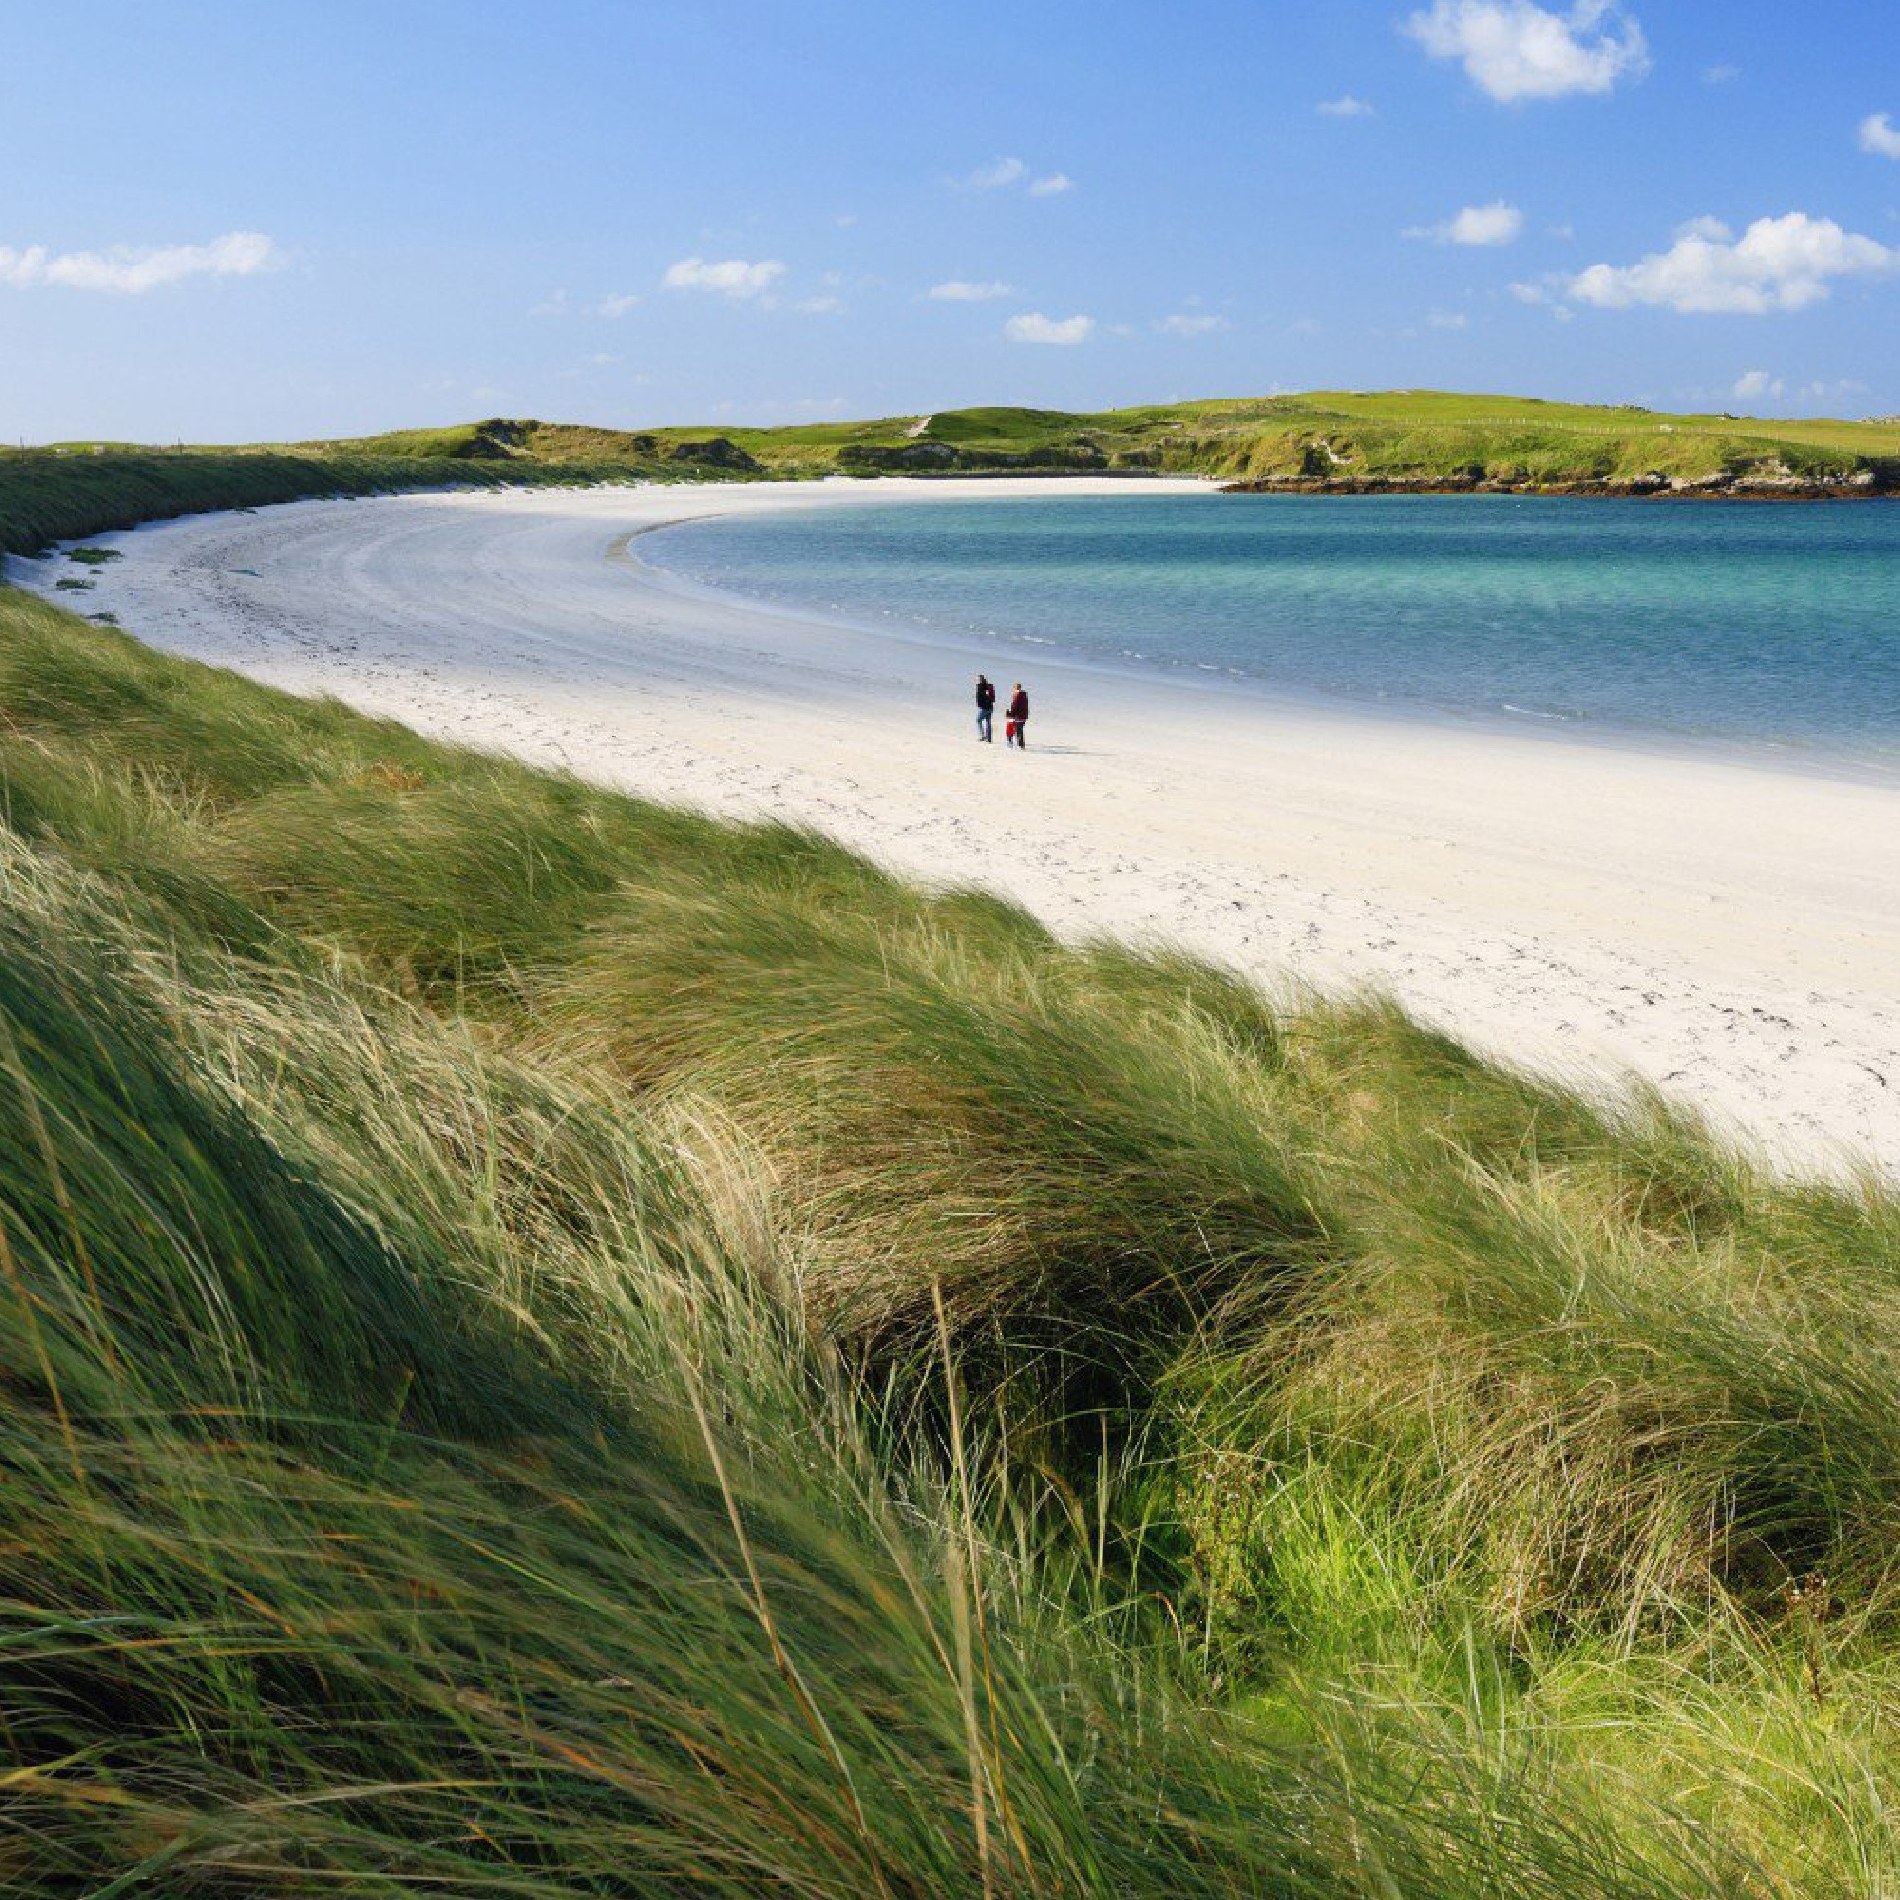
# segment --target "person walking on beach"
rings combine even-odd
[[[992,717],[997,695],[995,686],[980,672],[976,679],[975,700],[977,711],[977,728],[980,742],[993,743]]]
[[[1007,708],[1006,733],[1006,742],[1026,751],[1026,728],[1030,710],[1029,697],[1022,683],[1017,681]]]

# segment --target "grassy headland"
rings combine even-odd
[[[635,434],[533,422],[492,422],[318,446],[351,453],[438,453],[516,463],[577,457],[709,458],[715,466],[777,475],[1128,472],[1199,474],[1263,490],[1356,492],[1398,489],[1614,493],[1862,494],[1900,488],[1900,421],[1768,420],[1438,392],[1334,392],[1169,404],[1095,413],[1000,407],[766,429],[673,427]]]
[[[1002,407],[765,429],[665,427],[634,431],[496,418],[440,428],[246,449],[144,450],[120,444],[69,444],[36,451],[0,451],[0,552],[17,552],[157,516],[327,494],[362,494],[437,486],[628,480],[811,478],[832,474],[1191,473],[1260,492],[1467,492],[1844,497],[1900,492],[1900,421],[1771,420],[1437,392],[1333,392],[1168,404],[1092,413]]]
[[[1018,409],[978,409],[868,423],[727,433],[767,467],[806,468],[827,463],[852,471],[970,472],[1015,468],[1194,473],[1262,489],[1350,492],[1385,489],[1623,492],[1854,493],[1900,487],[1900,423],[1781,422],[1717,415],[1666,415],[1643,410],[1438,392],[1333,392],[1173,404],[1087,414]]]
[[[1194,962],[1065,943],[991,897],[922,894],[809,834],[688,817],[274,692],[0,593],[0,1892],[571,1893],[1848,1896],[1900,1881],[1900,1200],[1886,1186],[1787,1185],[1656,1099],[1597,1105],[1485,1063],[1382,1004],[1271,1000]]]

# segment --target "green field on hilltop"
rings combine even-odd
[[[1333,392],[1170,404],[1084,414],[1017,408],[980,408],[863,422],[721,432],[768,468],[812,474],[838,467],[982,472],[1014,466],[1084,466],[1104,470],[1202,474],[1235,480],[1306,476],[1425,482],[1482,478],[1528,484],[1630,481],[1650,472],[1693,479],[1776,468],[1817,483],[1844,482],[1866,469],[1884,486],[1900,484],[1900,422],[1773,421],[1717,415],[1664,415],[1641,409],[1563,404],[1511,397],[1403,391]]]
[[[634,430],[497,418],[445,427],[250,449],[158,451],[88,443],[0,453],[0,526],[23,464],[45,470],[89,459],[112,468],[260,456],[336,468],[336,492],[481,481],[810,478],[829,474],[1067,472],[1192,474],[1265,487],[1471,487],[1618,492],[1856,493],[1900,490],[1900,421],[1773,420],[1431,391],[1323,392],[1178,403],[1090,413],[999,407],[768,428],[674,425]]]
[[[1900,1196],[1886,1183],[1789,1181],[1656,1096],[1591,1100],[1475,1056],[1379,1000],[1276,996],[1185,957],[1066,942],[994,896],[918,890],[813,834],[664,809],[188,663],[0,588],[0,1894],[265,1895],[1289,1896],[1291,1900],[1878,1895],[1900,1879]]]

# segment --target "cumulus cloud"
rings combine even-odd
[[[1510,244],[1522,233],[1524,214],[1515,206],[1499,199],[1488,205],[1462,208],[1453,218],[1432,226],[1410,228],[1403,235],[1414,238],[1427,238],[1443,243],[1482,247]]]
[[[284,259],[271,238],[256,232],[232,232],[203,244],[142,248],[121,246],[102,252],[51,253],[43,245],[19,249],[0,247],[0,283],[22,288],[54,286],[119,294],[139,294],[198,276],[247,276],[279,266]]]
[[[959,182],[966,189],[978,191],[1010,190],[1022,185],[1030,196],[1045,197],[1063,194],[1075,188],[1073,179],[1061,171],[1033,176],[1027,163],[1019,156],[1004,156],[964,176]]]
[[[785,272],[786,266],[778,260],[747,261],[739,259],[710,262],[695,256],[674,263],[667,268],[661,280],[664,287],[671,290],[705,290],[740,301],[760,296]]]
[[[1027,175],[1028,167],[1020,157],[1006,156],[967,175],[963,182],[972,189],[981,190],[1002,189],[1018,183]]]
[[[1705,68],[1702,74],[1703,83],[1711,85],[1718,85],[1731,82],[1740,77],[1741,71],[1739,66],[1729,63],[1720,63]]]
[[[1092,317],[1080,313],[1064,319],[1055,319],[1041,313],[1025,313],[1007,319],[1003,332],[1009,340],[1022,343],[1069,346],[1083,343],[1091,336],[1096,326]]]
[[[605,318],[616,319],[625,315],[643,300],[638,294],[626,293],[617,293],[606,296],[590,307],[589,314]]]
[[[1402,29],[1435,58],[1458,60],[1469,78],[1490,97],[1502,101],[1607,93],[1623,78],[1640,77],[1648,68],[1647,46],[1639,25],[1604,0],[1578,0],[1565,12],[1552,11],[1526,0],[1434,0],[1433,6],[1410,14]]]
[[[1374,116],[1376,110],[1369,102],[1347,93],[1336,99],[1320,102],[1315,109],[1319,114],[1339,118],[1356,118]]]
[[[1218,315],[1188,312],[1171,314],[1157,321],[1155,328],[1160,332],[1185,337],[1200,336],[1229,328],[1228,319]]]
[[[1752,369],[1743,373],[1735,382],[1730,393],[1733,399],[1743,401],[1758,400],[1763,398],[1778,399],[1785,394],[1785,382],[1762,369]]]
[[[825,293],[801,300],[791,307],[800,313],[817,315],[842,314],[847,307],[842,299],[833,294]]]
[[[1858,141],[1861,151],[1893,159],[1900,159],[1900,129],[1893,125],[1888,114],[1883,112],[1870,115],[1861,122],[1858,131]]]
[[[1703,217],[1680,229],[1671,247],[1628,266],[1594,265],[1566,281],[1570,298],[1602,308],[1659,307],[1681,312],[1761,314],[1798,310],[1827,298],[1834,278],[1882,273],[1900,267],[1900,253],[1868,237],[1850,233],[1833,221],[1793,211],[1781,217],[1757,219],[1737,240],[1721,221]]]
[[[1468,316],[1461,312],[1450,312],[1434,311],[1429,314],[1427,320],[1430,327],[1454,331],[1464,331],[1468,326]]]
[[[1013,286],[1000,281],[979,282],[962,280],[949,280],[932,286],[925,295],[932,300],[959,302],[985,302],[1013,294]]]

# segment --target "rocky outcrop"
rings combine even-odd
[[[863,474],[888,473],[1096,473],[1109,468],[1109,458],[1095,443],[1083,442],[1045,445],[1019,452],[960,446],[928,439],[919,439],[898,444],[849,444],[838,451],[837,464],[843,472]]]
[[[732,473],[760,473],[762,466],[754,457],[727,438],[718,436],[702,440],[682,441],[671,444],[664,451],[665,459]]]
[[[841,469],[861,473],[945,471],[958,465],[959,453],[953,445],[926,439],[914,439],[899,445],[849,444],[839,451],[837,460]]]
[[[1537,478],[1526,474],[1500,477],[1467,470],[1432,476],[1316,475],[1305,472],[1266,475],[1224,484],[1222,492],[1351,495],[1402,494],[1514,494],[1646,498],[1792,500],[1856,499],[1900,493],[1900,470],[1870,466],[1823,477],[1801,474],[1779,464],[1742,470],[1723,468],[1698,477],[1668,476],[1654,469],[1629,478]]]

